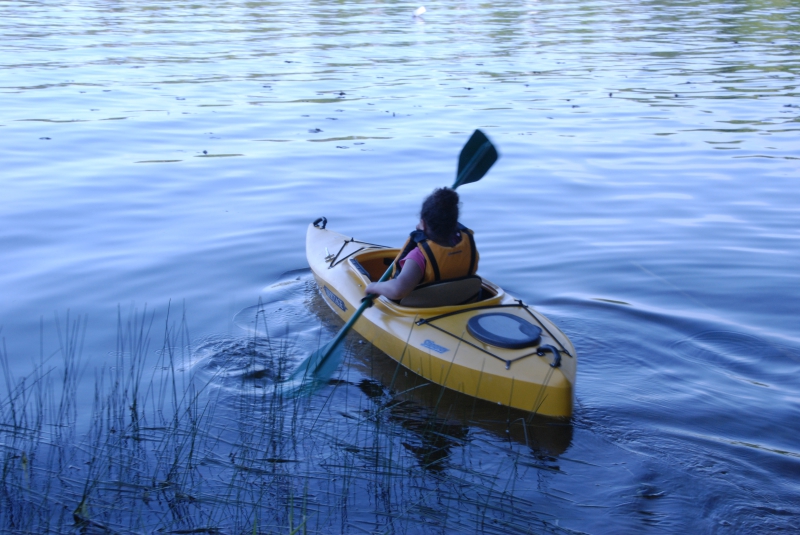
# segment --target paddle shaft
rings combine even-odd
[[[319,362],[323,362],[335,349],[341,342],[360,316],[361,316],[365,309],[370,307],[374,298],[377,297],[376,294],[367,294],[360,305],[350,318],[340,330],[328,347],[325,353],[321,358]],[[392,271],[392,267],[390,266],[380,279],[378,282],[383,282],[388,280]]]

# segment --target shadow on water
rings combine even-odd
[[[420,429],[439,438],[450,437],[458,441],[465,439],[470,427],[476,427],[489,432],[502,441],[511,441],[528,446],[537,456],[556,456],[565,452],[571,444],[573,429],[571,421],[544,417],[515,409],[501,406],[441,387],[400,366],[393,360],[372,346],[364,343],[362,352],[355,352],[354,367],[370,379],[363,379],[359,386],[371,399],[389,409],[392,416],[402,422],[404,427],[414,430]]]

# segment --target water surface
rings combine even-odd
[[[264,532],[290,524],[271,508],[285,495],[314,494],[311,528],[328,532],[533,532],[724,533],[792,531],[800,514],[800,400],[798,396],[800,287],[800,179],[799,7],[787,1],[597,1],[435,2],[420,19],[411,15],[418,5],[392,1],[195,3],[75,1],[64,3],[13,0],[0,3],[0,188],[0,326],[12,380],[0,388],[3,397],[37,362],[59,374],[66,318],[82,320],[80,413],[89,420],[96,377],[116,366],[120,319],[156,311],[145,358],[163,363],[166,313],[183,328],[168,333],[185,374],[209,381],[219,415],[294,418],[297,437],[325,428],[325,448],[310,437],[282,463],[296,480],[262,503]],[[481,252],[480,274],[543,311],[571,337],[579,356],[575,415],[567,429],[506,438],[507,414],[483,414],[473,426],[439,419],[438,442],[413,422],[430,422],[431,403],[390,382],[391,362],[359,343],[334,383],[292,409],[252,402],[257,382],[270,382],[269,350],[240,321],[283,273],[304,267],[305,226],[323,214],[332,229],[375,243],[398,244],[416,222],[420,202],[434,187],[452,184],[459,150],[475,127],[487,132],[503,156],[483,181],[461,188],[464,223],[474,229]],[[303,324],[293,342],[298,352],[339,327],[305,284],[275,323]],[[206,527],[201,501],[168,529]],[[253,529],[236,511],[215,520],[226,531]],[[407,476],[375,469],[378,456]],[[219,419],[210,428],[231,432]],[[325,492],[316,477],[331,479]]]

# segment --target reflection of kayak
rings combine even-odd
[[[576,353],[569,339],[550,321],[531,307],[510,296],[489,281],[478,280],[480,294],[469,304],[438,306],[424,306],[426,298],[441,299],[441,287],[419,290],[400,305],[381,296],[355,323],[354,328],[362,336],[403,366],[432,382],[473,397],[543,415],[558,417],[571,417],[576,367]],[[347,320],[359,306],[367,284],[380,278],[399,250],[354,240],[332,231],[310,225],[307,232],[306,251],[308,261],[325,301],[342,319]],[[456,282],[453,292],[460,293],[475,280]]]
[[[472,428],[483,429],[498,438],[526,445],[536,453],[556,456],[564,453],[571,444],[574,429],[569,421],[537,415],[511,408],[499,408],[496,404],[470,397],[426,381],[417,374],[404,370],[397,374],[397,363],[381,352],[365,344],[354,346],[354,358],[349,362],[365,376],[371,378],[361,380],[357,386],[377,405],[380,412],[387,414],[391,420],[399,422],[407,429],[418,434],[418,438],[422,443],[431,442],[438,444],[458,443],[463,429]]]

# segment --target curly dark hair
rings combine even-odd
[[[444,187],[435,189],[425,200],[422,205],[420,216],[425,223],[428,235],[432,240],[440,242],[445,242],[456,232],[459,215],[459,197],[456,191],[452,189]]]

